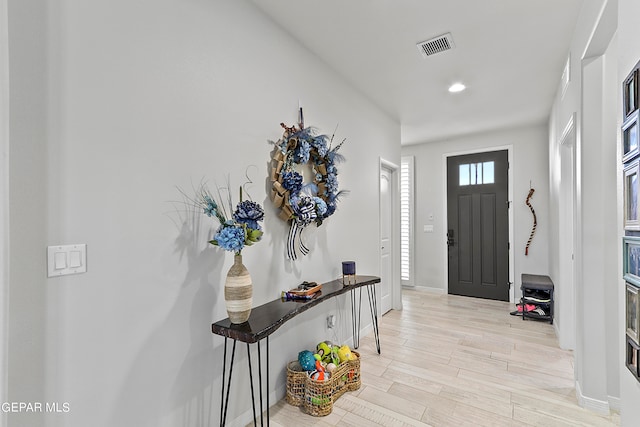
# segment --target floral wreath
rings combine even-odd
[[[302,119],[302,110],[300,110],[300,122],[298,127],[288,127],[283,123],[284,132],[282,138],[274,143],[275,147],[272,157],[271,174],[270,178],[272,182],[271,199],[275,206],[280,209],[279,218],[291,223],[287,244],[287,258],[293,260],[297,258],[295,241],[299,240],[299,251],[304,255],[308,254],[309,250],[302,241],[301,234],[305,227],[313,223],[319,226],[336,211],[338,199],[345,191],[339,191],[336,164],[345,160],[338,152],[345,140],[332,148],[333,136],[318,134],[314,128],[305,128]],[[303,176],[296,170],[295,165],[310,165],[313,177],[312,182],[304,183]]]

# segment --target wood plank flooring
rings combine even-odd
[[[509,315],[514,306],[508,303],[404,289],[403,294],[404,310],[390,312],[380,320],[381,356],[376,353],[373,335],[362,337],[359,351],[361,355],[362,386],[358,391],[345,393],[334,405],[333,412],[325,417],[313,417],[281,400],[270,411],[272,426],[493,426],[619,426],[619,415],[602,416],[579,407],[575,395],[572,352],[560,350],[552,325]]]

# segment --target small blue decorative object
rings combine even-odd
[[[298,361],[303,370],[307,371],[311,371],[315,370],[315,362],[316,360],[312,352],[307,350],[302,350],[298,355]]]
[[[356,267],[354,261],[343,261],[342,264],[343,280],[343,284],[350,284],[355,283],[356,276]]]
[[[342,264],[342,269],[343,275],[355,275],[356,273],[356,266],[354,261],[343,261]]]

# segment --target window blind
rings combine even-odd
[[[400,190],[400,215],[401,219],[400,248],[400,263],[401,279],[402,285],[409,286],[413,286],[413,218],[414,214],[413,212],[414,198],[413,194],[414,156],[401,157]]]

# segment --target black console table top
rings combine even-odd
[[[357,275],[354,284],[343,284],[342,279],[338,279],[322,284],[322,288],[316,297],[310,300],[296,301],[284,301],[277,299],[252,309],[249,320],[241,324],[232,324],[228,318],[219,321],[212,324],[212,333],[248,343],[255,343],[270,335],[288,320],[309,309],[329,299],[360,287],[371,285],[380,282],[380,278],[375,276],[365,276]]]

